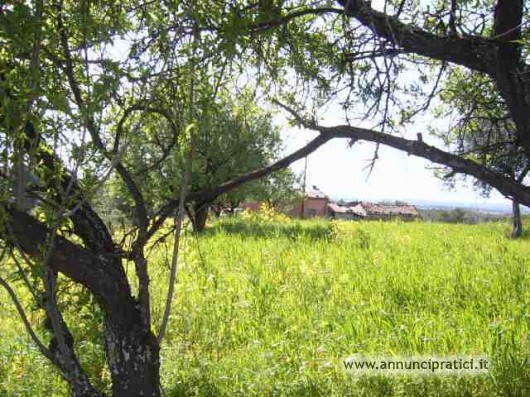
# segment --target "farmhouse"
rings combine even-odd
[[[317,186],[311,186],[313,187],[306,192],[304,198],[302,202],[295,205],[292,211],[291,215],[298,218],[327,217],[327,209],[329,202],[329,197],[321,191],[319,190]]]
[[[316,186],[312,186],[305,194],[302,201],[294,204],[293,209],[287,214],[295,218],[325,218],[349,220],[380,220],[401,219],[407,221],[422,219],[415,206],[407,204],[390,204],[380,203],[376,204],[372,203],[357,201],[346,203],[337,203],[330,200],[328,196],[324,193]],[[255,201],[241,203],[240,207],[245,210],[249,210],[253,212],[258,212],[261,207],[261,202]]]

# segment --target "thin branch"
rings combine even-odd
[[[262,22],[252,25],[247,26],[247,29],[254,32],[260,32],[268,30],[279,26],[286,25],[293,20],[297,18],[309,15],[323,15],[330,14],[343,15],[345,10],[329,7],[323,7],[321,8],[313,8],[296,11],[289,13],[282,17]]]
[[[85,203],[89,201],[97,194],[99,190],[104,184],[112,174],[112,171],[114,171],[117,165],[121,160],[122,157],[131,142],[129,141],[122,147],[120,151],[116,154],[107,168],[104,173],[103,176],[94,187],[91,192],[84,195],[81,199],[72,209],[65,213],[64,213],[63,217],[70,217],[74,215]]]
[[[160,344],[164,337],[168,327],[177,276],[177,273],[179,261],[179,249],[181,237],[182,224],[185,216],[185,209],[186,197],[188,193],[188,185],[191,178],[192,163],[194,146],[193,141],[193,134],[192,136],[188,156],[186,161],[184,177],[182,183],[179,200],[177,216],[175,223],[174,240],[173,248],[168,292],[162,321],[157,339],[158,344]]]
[[[47,358],[51,361],[53,361],[53,355],[49,349],[45,346],[36,334],[33,329],[28,319],[24,309],[14,291],[4,278],[0,276],[0,283],[8,293],[13,302],[26,329],[31,338],[43,356]]]
[[[517,178],[518,179],[516,179],[518,183],[522,183],[525,178],[530,171],[530,164],[527,164],[523,170]]]
[[[295,120],[296,120],[298,124],[306,128],[311,129],[315,127],[317,122],[313,121],[309,121],[304,118],[300,115],[291,107],[286,104],[283,103],[276,99],[272,99],[272,102],[285,110],[292,115]]]
[[[22,265],[16,256],[14,252],[12,252],[11,257],[16,266],[19,273],[26,287],[30,292],[36,302],[39,302],[39,298],[32,285],[27,275],[22,266]],[[27,258],[27,260],[25,259],[26,263],[31,263],[29,259],[25,255],[22,251],[18,250],[22,253],[23,258]]]
[[[411,120],[420,113],[425,111],[429,108],[432,101],[437,93],[440,82],[444,72],[447,66],[447,62],[443,61],[441,65],[434,83],[433,87],[431,91],[424,103],[420,106],[404,119],[401,121],[406,122]]]
[[[179,135],[179,130],[171,114],[167,110],[154,106],[142,103],[136,103],[125,110],[122,116],[117,125],[116,137],[112,151],[114,153],[118,153],[119,149],[120,140],[123,133],[123,127],[127,119],[131,116],[133,112],[138,111],[143,111],[147,113],[154,113],[159,114],[165,118],[168,122],[171,128],[172,136],[175,142]],[[172,142],[171,144],[168,146],[172,146]]]
[[[449,23],[448,23],[450,31],[451,34],[455,34],[457,33],[456,28],[456,18],[457,4],[457,0],[451,0],[450,14],[449,19]]]
[[[89,132],[94,143],[98,150],[111,161],[110,154],[107,150],[95,124],[86,107],[79,84],[75,76],[74,66],[68,40],[68,34],[63,22],[63,15],[62,5],[58,5],[57,22],[61,45],[64,52],[65,60],[63,68],[74,96],[75,101],[81,112],[84,123]],[[148,220],[146,204],[142,194],[129,171],[120,161],[116,165],[116,170],[124,182],[131,194],[135,203],[135,207],[136,213],[140,227],[140,237],[143,237],[148,227]]]

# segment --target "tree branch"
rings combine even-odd
[[[188,194],[186,202],[198,201],[212,201],[220,195],[254,180],[268,175],[274,172],[285,168],[294,162],[305,157],[313,152],[332,138],[326,136],[320,135],[303,147],[285,157],[266,167],[260,168],[241,175],[219,185],[211,190],[199,192],[195,192]],[[178,205],[178,200],[171,200],[158,211],[156,220],[153,223],[147,235],[150,237],[162,226],[164,222],[172,213]]]
[[[186,162],[184,177],[182,183],[179,200],[177,216],[175,223],[174,239],[168,292],[162,321],[157,338],[158,345],[160,344],[164,337],[169,323],[169,319],[171,311],[171,306],[173,299],[179,261],[179,250],[182,225],[185,214],[186,197],[188,193],[188,185],[191,178],[194,144],[194,135],[192,135],[190,142],[190,147]]]
[[[276,27],[285,25],[295,19],[303,16],[312,15],[319,15],[332,14],[341,15],[345,12],[341,9],[329,7],[323,7],[321,8],[309,8],[301,10],[291,12],[279,18],[273,19],[266,21],[260,22],[256,24],[248,26],[247,28],[254,32],[260,32],[268,30]]]
[[[485,38],[476,36],[464,36],[460,35],[440,36],[431,33],[417,27],[403,23],[396,17],[375,10],[370,6],[370,2],[365,0],[338,0],[340,4],[344,6],[345,14],[354,18],[379,37],[383,38],[397,46],[402,47],[405,51],[431,58],[461,65],[481,72],[492,73],[491,59],[495,58],[495,48],[494,43]]]
[[[132,299],[129,284],[121,267],[109,266],[109,261],[92,253],[57,234],[55,240],[55,248],[50,255],[48,266],[88,288],[96,297],[104,309],[110,311],[122,306],[124,302],[128,302]],[[0,236],[4,240],[14,245],[30,257],[41,259],[43,253],[47,247],[49,232],[48,227],[28,214],[17,210],[8,204],[2,203],[0,207],[0,212],[5,220],[5,229]]]
[[[63,22],[63,15],[62,4],[58,5],[57,22],[61,46],[64,52],[65,60],[63,68],[74,96],[75,101],[81,112],[84,123],[95,145],[102,154],[110,161],[112,161],[112,157],[106,147],[91,116],[89,116],[84,100],[82,96],[80,87],[76,79],[72,58],[68,42],[68,37],[66,29]],[[119,160],[116,164],[116,170],[124,182],[131,194],[135,203],[136,214],[140,228],[140,238],[144,235],[147,230],[148,224],[147,210],[143,196],[129,171]]]
[[[32,122],[27,122],[25,128],[25,132],[29,139],[25,143],[25,149],[33,151],[35,158],[35,163],[40,163],[53,175],[59,175],[59,180],[57,184],[49,183],[56,188],[52,190],[52,196],[59,202],[63,200],[67,201],[67,208],[70,210],[77,209],[71,212],[71,216],[76,234],[82,239],[84,244],[94,252],[105,254],[112,253],[114,250],[112,238],[102,219],[98,215],[92,208],[82,193],[82,189],[75,177],[67,170],[62,161],[44,141]],[[76,197],[76,200],[71,200],[71,197],[65,198],[64,193],[69,190],[72,196]]]
[[[499,43],[499,54],[498,56],[500,67],[508,72],[517,67],[519,63],[521,55],[521,44],[518,42],[521,38],[521,30],[523,14],[523,0],[498,0],[495,9],[494,16],[493,39]]]
[[[14,291],[4,278],[0,277],[0,284],[7,292],[12,300],[27,331],[33,341],[43,356],[44,356],[53,362],[53,355],[50,350],[46,348],[34,331],[28,319],[24,309]]]
[[[516,180],[518,183],[522,183],[525,178],[530,171],[530,164],[527,164],[525,167],[516,179]]]
[[[332,127],[313,127],[314,130],[318,131],[324,136],[330,138],[347,138],[368,141],[385,145],[428,160],[440,164],[450,167],[457,172],[466,174],[474,177],[490,185],[509,198],[517,198],[522,205],[530,206],[530,188],[519,183],[478,163],[444,151],[420,141],[406,139],[372,130],[344,125]]]
[[[495,7],[494,18],[494,39],[506,43],[521,39],[521,30],[523,15],[523,0],[498,0]]]
[[[46,296],[44,307],[47,315],[47,327],[52,332],[53,337],[50,342],[50,351],[53,355],[52,362],[61,370],[63,375],[70,385],[73,395],[78,396],[102,397],[104,395],[97,390],[90,382],[86,373],[81,366],[75,351],[73,337],[57,305],[56,291],[57,273],[47,266],[44,277],[44,281]],[[50,249],[54,249],[53,244]]]
[[[127,108],[124,112],[120,120],[117,125],[116,135],[115,140],[112,151],[114,155],[118,154],[120,141],[123,134],[123,128],[126,121],[135,111],[142,111],[146,113],[155,113],[160,115],[164,117],[169,124],[171,128],[172,136],[172,140],[168,146],[171,147],[175,145],[179,135],[179,129],[170,113],[166,110],[161,108],[144,103],[139,102]]]

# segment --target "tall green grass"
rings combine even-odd
[[[530,324],[530,240],[510,241],[507,224],[460,225],[389,222],[248,222],[228,220],[217,224],[201,236],[187,235],[182,249],[178,285],[168,334],[162,348],[162,374],[165,393],[170,396],[294,395],[439,396],[530,396],[530,371],[525,362],[530,352],[529,338]],[[374,377],[354,378],[343,371],[342,360],[354,353],[373,355],[428,355],[432,356],[487,355],[493,360],[494,368],[489,376],[445,377]],[[37,370],[58,379],[31,346],[7,300],[1,295],[0,315],[8,320],[0,324],[0,391],[7,395],[51,395],[44,376],[34,379]],[[168,269],[164,247],[157,247],[151,255],[154,318],[159,318],[165,299]],[[106,379],[101,346],[87,342],[79,345],[88,355],[87,366],[94,377]],[[66,394],[65,387],[59,389],[58,395]]]

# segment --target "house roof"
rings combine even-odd
[[[328,196],[321,191],[317,186],[313,185],[312,188],[307,190],[305,194],[305,197],[308,198],[327,199],[328,199]]]
[[[361,217],[372,216],[401,216],[406,215],[416,217],[420,215],[415,206],[406,204],[402,205],[384,204],[376,204],[365,202],[354,201],[340,205],[336,203],[329,203],[328,207],[332,212],[346,214],[354,214]]]
[[[399,205],[363,203],[360,204],[369,215],[403,215],[420,216],[415,206],[411,205]]]
[[[346,206],[340,205],[336,203],[330,203],[329,202],[328,207],[332,212],[336,213],[349,214],[353,214],[362,217],[366,217],[367,215],[366,211],[364,209],[361,205],[350,206]]]

